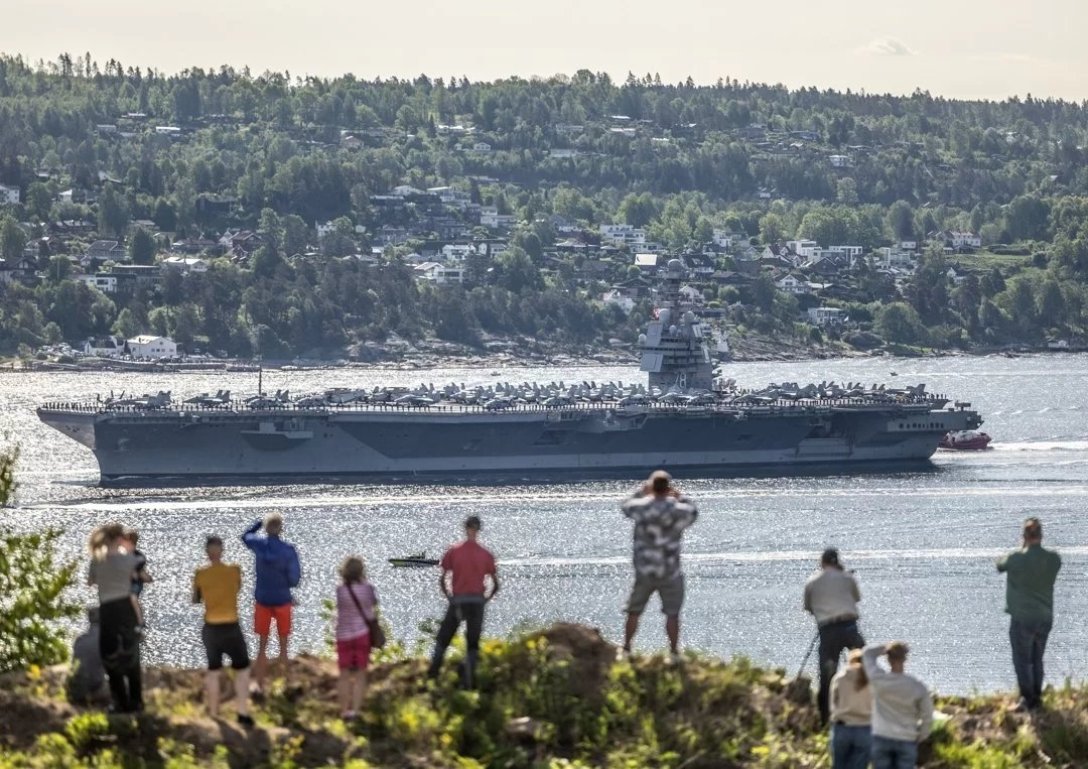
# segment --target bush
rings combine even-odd
[[[57,563],[55,552],[61,530],[51,529],[33,533],[21,533],[0,529],[0,672],[56,664],[68,658],[65,632],[56,626],[58,621],[74,618],[80,613],[80,607],[66,600],[65,593],[74,581],[76,562]],[[18,452],[11,451],[0,455],[0,509],[8,504],[16,487],[13,471]]]

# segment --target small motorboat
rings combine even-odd
[[[952,431],[945,435],[939,444],[939,448],[952,450],[977,451],[987,449],[992,439],[987,433],[974,430]]]
[[[400,568],[418,568],[435,566],[439,564],[439,560],[427,557],[425,552],[421,552],[417,554],[404,557],[394,558],[390,558],[389,562],[392,566]]]

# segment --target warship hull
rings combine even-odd
[[[51,404],[37,409],[41,420],[94,452],[103,485],[122,485],[235,480],[270,482],[348,478],[379,480],[425,479],[480,482],[488,480],[553,477],[629,477],[660,467],[690,475],[714,475],[862,470],[869,466],[908,468],[927,463],[948,431],[976,428],[982,421],[974,411],[932,408],[924,405],[789,404],[763,407],[651,408],[578,407],[566,409],[527,407],[493,412],[472,407],[402,408],[372,406],[352,409],[230,409],[109,410],[86,406]]]

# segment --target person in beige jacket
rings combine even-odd
[[[871,688],[862,664],[862,651],[856,649],[849,652],[847,666],[836,674],[831,682],[830,688],[832,769],[867,769],[871,756],[871,726],[873,697]]]
[[[914,769],[917,760],[918,744],[930,734],[933,722],[933,702],[929,691],[921,681],[905,673],[905,663],[909,650],[906,644],[898,641],[887,644],[875,644],[865,647],[862,658],[864,669],[873,691],[872,748],[872,769]],[[887,656],[890,670],[883,668],[878,661],[881,656]]]

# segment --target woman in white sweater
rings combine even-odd
[[[868,767],[872,751],[871,742],[871,727],[873,695],[868,679],[862,665],[862,650],[851,650],[848,656],[848,664],[833,677],[830,686],[830,704],[832,769],[864,769]]]

